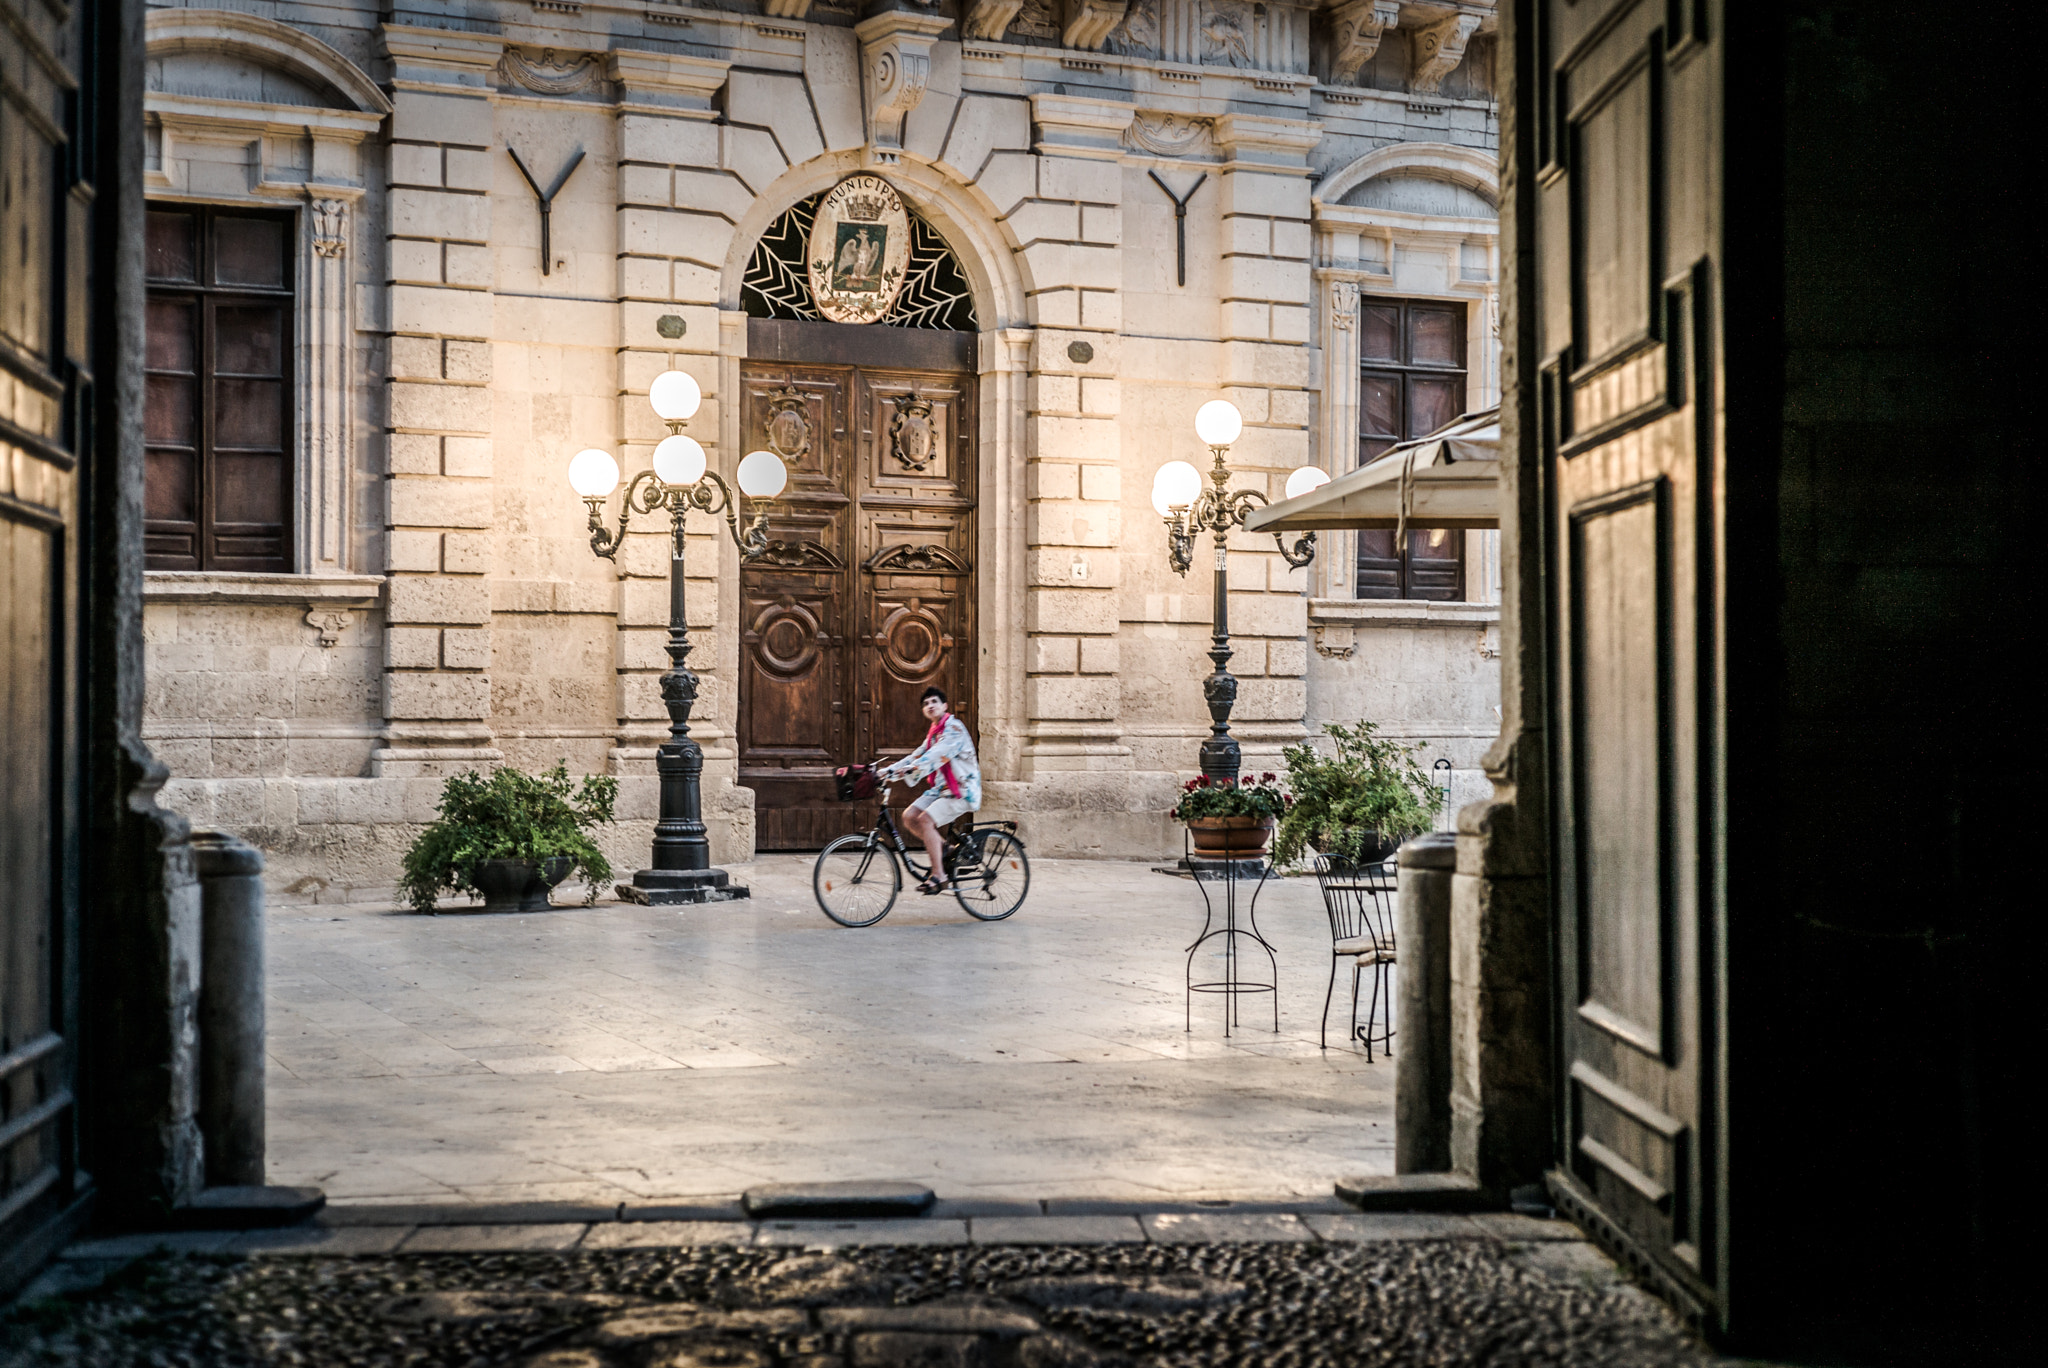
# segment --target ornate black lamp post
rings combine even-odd
[[[1202,681],[1213,730],[1200,749],[1200,770],[1213,780],[1237,778],[1241,763],[1238,743],[1229,734],[1229,719],[1237,695],[1238,681],[1226,668],[1231,655],[1227,611],[1227,538],[1266,497],[1253,490],[1229,491],[1228,449],[1243,429],[1239,411],[1227,400],[1213,400],[1200,407],[1195,422],[1198,437],[1210,448],[1214,463],[1208,474],[1210,488],[1202,488],[1202,475],[1188,462],[1173,461],[1159,468],[1151,498],[1168,531],[1170,564],[1183,577],[1192,566],[1194,537],[1203,528],[1213,531],[1215,552],[1212,648],[1208,653],[1216,668]],[[1304,533],[1290,549],[1278,533],[1273,536],[1281,554],[1291,567],[1302,568],[1315,558],[1315,532]],[[1290,475],[1287,485],[1289,498],[1305,492],[1328,478],[1318,467],[1301,467]]]
[[[689,735],[689,717],[698,694],[699,678],[685,663],[690,650],[685,613],[685,515],[691,508],[723,517],[743,560],[752,560],[768,548],[766,502],[781,492],[787,479],[783,464],[772,452],[755,451],[742,460],[736,473],[742,494],[757,501],[755,514],[743,533],[739,525],[737,497],[721,478],[707,469],[703,448],[680,430],[701,401],[697,384],[683,372],[670,371],[656,379],[649,399],[672,433],[656,447],[653,470],[639,472],[628,485],[615,531],[605,525],[606,504],[621,475],[610,453],[593,447],[578,454],[570,463],[570,481],[589,509],[590,544],[596,556],[615,558],[633,514],[667,511],[671,521],[670,616],[666,650],[672,664],[660,678],[660,689],[671,724],[669,740],[657,749],[656,766],[660,781],[659,816],[652,845],[652,864],[617,889],[622,898],[657,905],[710,902],[750,896],[750,889],[730,883],[726,871],[711,867],[701,802],[702,749]]]

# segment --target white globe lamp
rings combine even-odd
[[[569,479],[575,492],[586,499],[607,497],[617,486],[620,476],[619,466],[611,454],[603,449],[592,448],[581,451],[572,459],[569,466]]]
[[[663,484],[675,488],[694,486],[704,475],[707,463],[704,449],[692,438],[683,434],[673,434],[659,443],[654,451],[653,462],[656,474]]]
[[[1330,482],[1330,475],[1318,466],[1302,466],[1290,473],[1285,485],[1286,497],[1290,499],[1300,497]]]
[[[1226,400],[1217,399],[1203,404],[1197,413],[1195,420],[1196,433],[1203,444],[1211,448],[1228,447],[1238,439],[1243,427],[1241,415],[1235,405]]]
[[[695,379],[683,371],[669,370],[656,377],[650,388],[650,402],[658,417],[667,422],[682,422],[693,416],[701,404],[701,390]]]
[[[745,456],[738,466],[736,474],[742,493],[752,499],[771,499],[783,492],[787,482],[787,473],[783,462],[775,453],[765,450],[756,450]]]
[[[1156,474],[1152,494],[1153,505],[1160,516],[1167,517],[1174,508],[1185,508],[1193,504],[1200,493],[1202,481],[1201,473],[1190,463],[1176,460],[1164,464]]]

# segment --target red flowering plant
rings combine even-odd
[[[1206,817],[1252,816],[1280,817],[1293,802],[1274,773],[1267,772],[1257,778],[1242,776],[1235,781],[1228,779],[1212,780],[1207,774],[1188,781],[1172,813],[1180,821]]]

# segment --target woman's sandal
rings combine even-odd
[[[949,881],[942,878],[927,877],[919,884],[919,892],[924,895],[929,896],[943,894],[949,890]]]

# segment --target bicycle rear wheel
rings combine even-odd
[[[1005,831],[994,830],[973,834],[953,870],[954,895],[964,910],[979,920],[992,921],[1007,918],[1021,906],[1029,889],[1030,877],[1028,858],[1021,842]]]
[[[840,925],[856,928],[872,925],[888,913],[901,890],[901,872],[893,855],[872,833],[855,833],[836,839],[821,853],[814,868],[814,895],[825,914]]]

